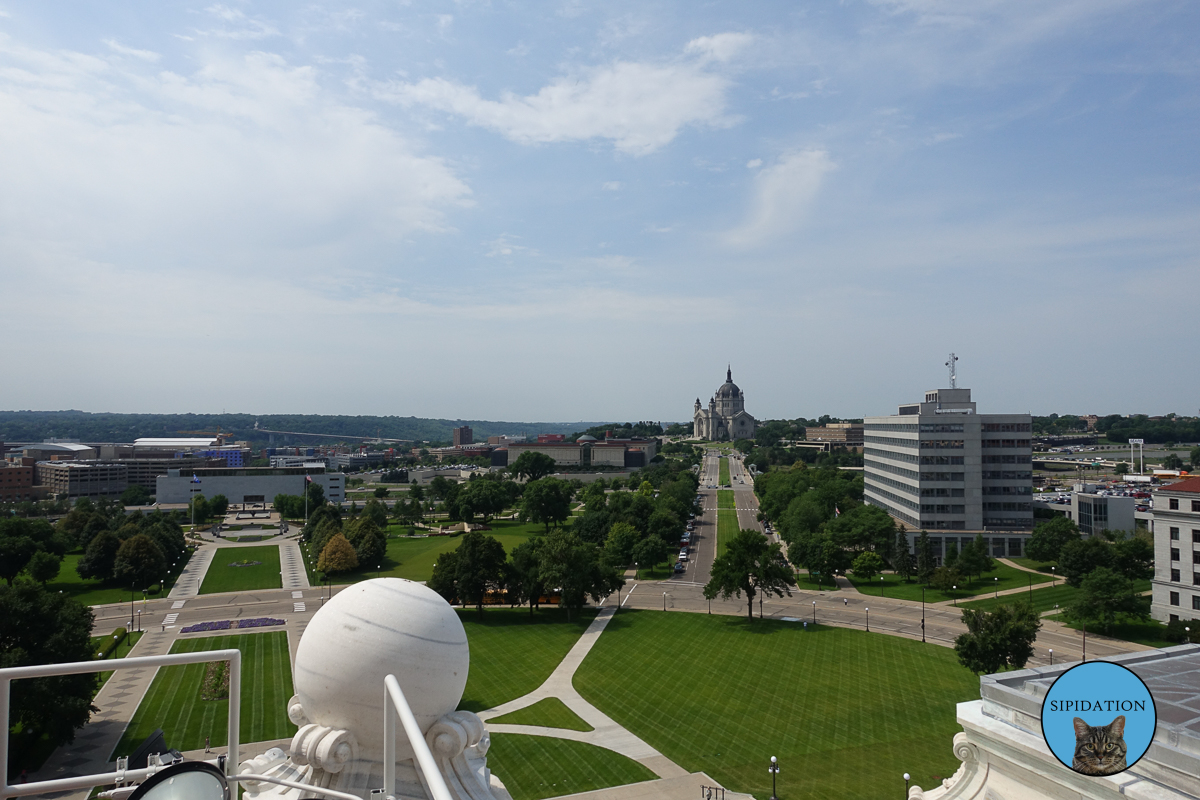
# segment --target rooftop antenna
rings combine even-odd
[[[944,363],[949,369],[950,389],[956,389],[956,364],[958,357],[952,352],[950,352],[948,361]]]

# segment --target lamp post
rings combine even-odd
[[[1082,661],[1086,661],[1086,623],[1084,621],[1082,631],[1083,629],[1082,650]]]
[[[1053,648],[1049,649],[1050,661],[1051,666],[1053,666],[1054,662],[1054,653]]]
[[[866,617],[866,632],[869,632],[869,607],[865,607]]]
[[[922,587],[922,617],[921,622],[922,642],[926,643],[926,632],[925,609],[925,587]]]
[[[1052,574],[1052,588],[1056,586],[1056,566],[1051,566]]]
[[[772,795],[770,800],[777,800],[776,793],[776,777],[779,771],[779,767],[776,756],[772,756],[770,759],[769,771],[772,776]]]
[[[956,608],[957,606],[957,600],[956,593],[957,587],[956,585],[952,585],[952,589],[955,593],[955,595],[953,599],[954,605]]]
[[[764,618],[763,617],[763,596],[761,592],[759,593],[760,613],[760,619]]]
[[[636,580],[640,579],[640,575],[637,561],[635,561],[635,580]]]
[[[813,623],[815,627],[816,621],[816,600],[812,601],[813,615]]]
[[[995,598],[998,599],[998,577],[993,578],[995,582],[994,584]]]
[[[141,630],[141,625],[140,621],[142,612],[143,611],[139,609],[137,612],[137,631],[140,632]]]
[[[905,798],[909,797],[908,796],[909,782],[910,784],[911,777],[909,773],[904,773],[903,776],[905,783]]]
[[[1029,590],[1030,602],[1032,605],[1032,573],[1027,573],[1028,578],[1029,582]]]
[[[663,607],[664,613],[666,610],[667,592],[663,592]]]
[[[1189,626],[1185,626],[1185,630],[1186,638],[1187,643],[1190,644],[1190,628]]]

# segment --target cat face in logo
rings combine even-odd
[[[1072,766],[1074,770],[1082,774],[1100,776],[1113,775],[1126,769],[1126,754],[1127,750],[1123,735],[1126,718],[1121,714],[1106,726],[1089,726],[1082,718],[1074,717],[1074,727],[1076,735],[1076,746]]]

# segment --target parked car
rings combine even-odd
[[[680,550],[679,559],[680,562],[685,562],[689,560],[688,553],[686,549]]]
[[[685,571],[686,567],[682,562],[676,562],[674,565],[674,573],[681,573]]]

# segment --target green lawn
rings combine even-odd
[[[995,568],[990,572],[984,573],[982,579],[975,577],[958,585],[957,590],[944,592],[925,586],[925,602],[935,602],[957,599],[961,602],[964,598],[991,595],[996,591],[1029,586],[1031,578],[1035,587],[1039,582],[1048,584],[1049,580],[995,561]],[[885,574],[882,582],[878,577],[868,582],[857,579],[851,574],[846,576],[859,591],[869,596],[879,596],[881,592],[888,598],[918,601],[922,599],[922,585],[914,578],[908,583],[893,574]]]
[[[736,499],[734,490],[718,490],[717,495],[717,505],[718,509],[736,509]]]
[[[910,772],[915,783],[931,789],[960,765],[949,747],[957,731],[955,703],[979,698],[979,680],[959,664],[952,650],[896,637],[822,626],[806,631],[797,624],[697,614],[669,614],[625,610],[613,619],[575,676],[575,685],[584,697],[688,771],[703,770],[730,789],[765,797],[771,792],[766,759],[775,754],[781,762],[778,796],[876,799],[902,793],[901,774]]]
[[[244,743],[284,738],[294,735],[297,729],[287,718],[286,705],[293,693],[287,633],[279,631],[178,640],[170,651],[175,653],[238,648],[242,651],[242,691],[240,741]],[[202,700],[199,693],[206,668],[205,664],[161,667],[112,756],[127,755],[157,728],[162,727],[168,746],[181,750],[204,748],[205,736],[211,737],[212,746],[227,745],[228,700]]]
[[[1107,630],[1101,627],[1089,627],[1089,632],[1124,641],[1132,642],[1156,648],[1175,647],[1181,642],[1166,639],[1166,625],[1153,619],[1139,620],[1132,618],[1122,618]],[[1075,630],[1082,630],[1082,625],[1066,621],[1062,613],[1046,617]]]
[[[725,550],[729,541],[733,539],[739,531],[739,524],[736,510],[723,509],[718,511],[717,530],[717,556],[720,556]]]
[[[587,732],[595,729],[578,716],[557,697],[548,697],[534,704],[510,713],[491,719],[488,723],[552,727]]]
[[[130,589],[97,580],[80,578],[75,569],[83,554],[78,552],[65,555],[61,564],[58,576],[46,585],[47,590],[61,592],[88,606],[125,602],[129,602],[131,598]],[[167,587],[168,592],[174,584],[175,579],[187,561],[181,558],[179,563],[170,566]],[[146,597],[155,598],[160,597],[160,587],[155,585],[146,593]],[[137,599],[141,600],[142,592],[137,593]]]
[[[1020,601],[1032,601],[1035,610],[1039,613],[1052,610],[1056,607],[1065,607],[1074,600],[1079,590],[1061,581],[1057,586],[1033,590],[1032,593],[1020,593],[1013,595],[1002,596],[998,599],[989,597],[959,603],[959,607],[992,610],[998,605]],[[1135,582],[1134,587],[1136,592],[1144,592],[1152,587],[1149,579]]]
[[[488,755],[488,766],[504,783],[514,800],[537,800],[656,779],[651,770],[635,761],[612,751],[583,743],[546,737],[511,734],[493,734]]]
[[[279,545],[265,545],[257,547],[231,547],[218,549],[206,574],[200,590],[200,594],[282,588]],[[234,562],[256,561],[261,563],[249,566],[231,566]]]
[[[719,460],[719,485],[724,486],[731,484],[730,469],[729,470],[728,458],[723,456]]]
[[[584,608],[576,620],[567,623],[565,611],[556,607],[539,609],[531,616],[527,608],[486,608],[481,621],[474,609],[458,610],[466,631],[472,658],[466,687],[460,709],[474,711],[486,710],[527,694],[542,684],[590,624],[596,613],[595,609]]]
[[[1054,562],[1043,562],[1026,557],[1020,557],[1018,558],[1011,558],[1007,559],[1014,563],[1024,567],[1046,573],[1048,575],[1053,575],[1052,566],[1056,566]]]
[[[808,571],[798,571],[795,575],[798,589],[802,590],[817,591],[837,591],[836,585],[831,585],[827,579],[819,583],[812,577]]]
[[[427,581],[431,575],[435,561],[440,554],[458,548],[462,535],[451,536],[417,537],[402,536],[395,538],[388,538],[385,556],[381,564],[362,565],[367,568],[332,576],[332,584],[347,584],[377,577],[397,577],[417,581]],[[544,533],[544,525],[511,520],[490,521],[491,532],[486,532],[501,542],[507,553],[530,537]],[[301,544],[309,574],[310,582],[316,585],[318,581],[315,574],[316,557],[311,557]],[[410,526],[389,526],[389,532],[407,532]]]

